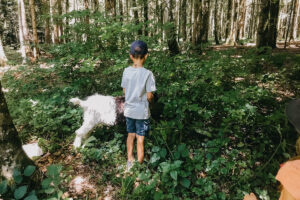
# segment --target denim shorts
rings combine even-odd
[[[147,136],[150,130],[150,121],[149,119],[143,120],[138,119],[134,119],[127,117],[126,116],[126,120],[127,132],[130,133],[135,133],[140,136]]]

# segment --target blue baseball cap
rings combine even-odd
[[[130,50],[130,54],[134,56],[144,56],[148,53],[148,49],[147,45],[144,41],[138,40],[134,41],[131,45]]]

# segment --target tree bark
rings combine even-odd
[[[239,34],[237,35],[238,39],[246,37],[245,36],[245,31],[244,33],[245,28],[244,30],[245,25],[246,9],[246,0],[241,0],[240,5],[240,17],[238,30]]]
[[[123,14],[124,16],[123,12],[124,14],[123,9],[123,1],[121,0],[119,0],[119,8],[120,18],[120,22],[123,22]]]
[[[227,7],[227,19],[226,23],[225,36],[226,41],[228,37],[229,36],[232,24],[232,8],[233,0],[228,0]]]
[[[22,145],[20,140],[16,129],[10,116],[2,89],[1,82],[0,83],[0,158],[1,156],[0,163],[1,169],[0,173],[0,177],[2,176],[9,180],[12,180],[14,168],[21,168],[27,165],[34,165],[33,161],[29,159],[23,150]]]
[[[46,44],[50,44],[51,42],[51,38],[50,23],[50,18],[52,17],[48,16],[47,16],[45,20],[45,42]],[[44,0],[43,4],[44,2],[45,13],[43,14],[48,15],[50,14],[50,5],[48,0]]]
[[[144,35],[147,36],[148,36],[148,24],[147,26],[148,20],[148,0],[143,0],[144,6]]]
[[[169,15],[168,13],[169,22],[171,25],[169,29],[167,31],[168,44],[169,50],[171,54],[171,55],[175,55],[179,53],[179,47],[176,39],[177,37],[176,32],[176,28],[174,19],[173,14],[173,9],[174,7],[173,0],[169,0]]]
[[[116,0],[105,0],[105,11],[107,16],[111,16],[116,17]]]
[[[2,39],[0,35],[0,66],[5,66],[7,61],[8,61],[6,56],[4,50],[2,42]]]
[[[27,61],[26,60],[27,56],[31,56],[31,52],[29,40],[30,40],[30,38],[27,24],[26,19],[25,9],[23,0],[18,0],[18,13],[19,29],[19,33],[20,49],[23,60],[23,63]]]
[[[180,9],[180,22],[181,20],[180,26],[181,24],[180,29],[181,35],[183,39],[183,41],[186,41],[187,35],[186,29],[187,21],[187,0],[182,0],[181,6]]]
[[[61,38],[62,35],[63,37],[63,21],[61,17],[62,15],[62,0],[57,0],[57,5],[58,15],[60,16],[57,20],[57,26],[56,30],[58,31],[57,36],[58,34],[58,42],[61,43],[62,43]]]
[[[214,16],[214,36],[216,44],[217,45],[221,44],[219,42],[218,32],[219,28],[218,23],[218,19],[217,15],[218,11],[218,0],[215,0]]]
[[[88,12],[89,8],[89,1],[88,0],[84,0],[84,4],[85,10],[87,10]],[[85,18],[85,23],[88,25],[90,22],[89,23],[90,19],[89,21],[89,16],[88,14]]]
[[[256,43],[257,47],[268,46],[273,47],[271,48],[276,48],[277,30],[277,26],[279,10],[279,0],[262,0],[260,13],[259,18],[259,23],[257,32]]]
[[[37,59],[39,56],[39,51],[38,46],[39,42],[37,33],[36,20],[35,8],[35,4],[34,0],[31,0],[29,1],[30,5],[31,15],[32,23],[33,37],[34,45],[34,49],[33,54],[35,59]]]
[[[298,22],[297,18],[298,14],[299,1],[298,0],[294,0],[293,16],[292,17],[291,28],[289,41],[292,41],[290,40],[294,41],[297,37],[297,28]]]
[[[201,19],[200,25],[201,24],[200,28],[199,35],[197,38],[197,44],[207,43],[208,41],[208,31],[209,27],[210,11],[210,0],[204,0],[203,3],[203,5],[201,11],[201,15],[200,19]]]
[[[202,15],[201,17],[202,7],[202,0],[195,0],[193,4],[193,23],[192,40],[192,44],[195,46],[197,42],[198,38],[198,37],[200,34],[200,27],[201,21]]]
[[[136,0],[132,0],[132,5],[134,8],[134,13],[133,11],[134,15],[134,20],[136,25],[139,25],[140,21],[139,23],[139,18],[137,6]],[[140,27],[138,30],[138,35],[142,35],[142,30]]]

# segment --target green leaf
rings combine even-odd
[[[160,149],[160,147],[156,146],[155,146],[152,148],[152,152],[158,152]]]
[[[6,180],[5,180],[1,182],[0,185],[0,195],[4,194],[5,192],[6,194],[7,189],[7,185],[8,181]]]
[[[182,183],[180,184],[186,188],[189,188],[190,186],[190,180],[189,180],[185,178],[183,179],[182,179],[180,183]]]
[[[20,184],[22,182],[23,178],[21,172],[19,170],[15,169],[13,173],[13,177],[15,182],[18,184]]]
[[[159,152],[161,158],[165,158],[167,153],[166,149],[164,148],[162,148]]]
[[[60,170],[61,172],[62,166],[60,165],[51,165],[47,168],[47,172],[48,176],[54,177],[59,176]]]
[[[97,140],[94,136],[92,136],[87,139],[85,141],[83,145],[84,146],[89,147],[94,145],[92,143]]]
[[[38,200],[37,196],[33,194],[33,195],[28,196],[23,200]]]
[[[152,164],[159,160],[160,158],[160,156],[156,153],[154,153],[152,157],[150,159],[150,163],[152,163]]]
[[[47,178],[43,180],[42,183],[42,188],[45,189],[49,187],[52,181],[52,179],[51,178]]]
[[[170,175],[175,181],[177,181],[177,177],[178,175],[177,171],[172,171],[171,170]]]
[[[17,188],[14,193],[14,198],[18,200],[19,199],[23,198],[27,191],[27,187],[29,186],[22,186],[18,188]]]
[[[45,189],[45,193],[48,194],[52,194],[55,190],[56,189],[52,187],[48,187],[50,188]]]
[[[30,165],[26,167],[24,171],[24,175],[29,177],[30,176],[33,174],[36,168],[35,166],[31,165]]]
[[[154,196],[154,200],[158,200],[163,199],[163,193],[160,191],[156,191],[158,192],[155,192]]]

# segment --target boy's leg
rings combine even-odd
[[[130,162],[134,161],[133,151],[134,143],[134,142],[136,135],[135,133],[128,133],[127,142],[127,149],[128,161]]]
[[[135,126],[136,120],[131,118],[126,117],[126,123],[128,135],[126,144],[127,146],[127,151],[128,161],[130,162],[134,161],[134,157],[133,152],[134,142],[136,135],[136,128]]]
[[[144,155],[144,138],[145,136],[136,135],[137,139],[137,154],[138,162],[142,164],[143,163]]]
[[[137,155],[139,163],[143,163],[144,155],[144,142],[145,136],[147,136],[150,129],[150,121],[148,120],[136,120],[136,128],[137,146]]]

